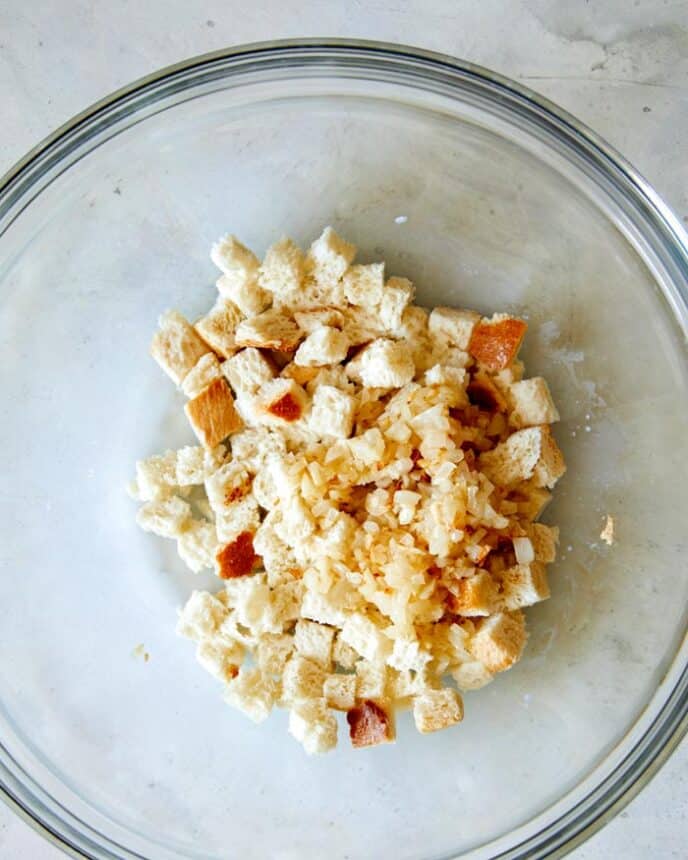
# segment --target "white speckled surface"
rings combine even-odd
[[[202,6],[180,0],[104,3],[75,0],[34,0],[27,12],[27,4],[6,0],[0,7],[0,87],[4,119],[0,131],[0,174],[52,129],[94,100],[133,79],[178,59],[236,43],[273,38],[323,35],[361,37],[403,42],[458,55],[523,81],[567,108],[610,141],[647,177],[688,224],[688,161],[684,154],[688,130],[688,2],[655,2],[531,0],[506,4],[497,0],[407,0],[374,0],[326,3],[321,0],[259,0],[251,5],[231,0],[207,0]],[[610,858],[685,857],[688,838],[688,746],[684,744],[650,785],[619,817],[573,854],[579,860]],[[0,804],[0,857],[52,860],[62,855]]]

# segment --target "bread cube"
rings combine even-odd
[[[312,402],[311,410],[308,420],[308,424],[311,431],[321,438],[333,437],[338,438],[347,438],[351,435],[356,407],[356,401],[354,397],[332,386],[321,385],[315,389]]]
[[[518,428],[549,424],[559,420],[559,414],[553,401],[546,381],[541,377],[535,377],[517,382],[510,386],[509,393],[513,409],[510,419],[514,426]]]
[[[518,564],[502,572],[499,576],[502,584],[501,607],[506,610],[512,610],[533,605],[549,598],[550,594],[545,565],[538,562],[534,562],[530,564]]]
[[[387,659],[388,665],[400,671],[411,670],[422,673],[433,656],[421,648],[417,640],[402,638],[395,639],[392,652]]]
[[[480,689],[487,684],[493,679],[493,675],[479,660],[470,660],[460,665],[451,672],[451,676],[456,683],[460,690],[467,691]]]
[[[305,266],[304,255],[300,248],[289,238],[284,237],[269,248],[260,267],[258,282],[261,287],[280,299],[284,299],[299,290],[303,279]]]
[[[244,648],[240,643],[220,637],[208,639],[202,639],[197,646],[196,655],[197,660],[204,669],[219,680],[228,683],[236,677],[244,657]]]
[[[221,445],[213,449],[207,449],[201,446],[187,446],[178,450],[176,454],[176,483],[182,487],[200,485],[214,472],[221,466],[226,455],[226,449]]]
[[[177,539],[177,550],[180,557],[193,573],[198,573],[205,569],[210,569],[214,567],[215,556],[219,548],[219,543],[214,524],[206,520],[192,520],[190,524],[185,531],[181,533]]]
[[[445,307],[436,307],[430,314],[428,324],[431,335],[442,337],[450,344],[463,351],[467,351],[475,325],[480,319],[480,315],[476,312]]]
[[[218,359],[214,353],[208,353],[201,357],[194,367],[185,377],[181,385],[182,390],[187,397],[192,398],[197,396],[215,380],[222,378],[222,373]]]
[[[333,628],[308,620],[298,620],[294,632],[294,641],[296,649],[302,656],[310,659],[329,671],[332,661],[332,645],[335,632]]]
[[[361,748],[395,741],[395,732],[393,714],[384,709],[380,704],[370,700],[365,700],[348,712],[347,717],[351,742],[354,748]]]
[[[275,676],[281,676],[288,660],[293,651],[294,643],[293,636],[287,634],[279,633],[277,634],[265,634],[258,640],[256,655],[258,665],[264,675]]]
[[[193,591],[180,613],[176,628],[177,634],[198,642],[203,639],[214,635],[228,614],[227,607],[213,595],[204,591]]]
[[[381,327],[386,331],[396,333],[402,326],[403,314],[414,299],[415,289],[411,281],[405,278],[393,277],[387,281],[383,291],[378,310],[378,317]]]
[[[413,714],[416,727],[418,731],[424,734],[440,730],[456,724],[463,719],[463,705],[461,697],[454,689],[445,687],[437,690],[427,690],[413,699]]]
[[[336,634],[334,641],[332,654],[335,664],[345,670],[352,670],[360,658],[357,652],[347,643],[342,640],[340,635]],[[344,616],[342,612],[341,616],[342,620],[336,623],[341,626]],[[302,613],[306,613],[302,606]],[[307,598],[310,592],[306,592]],[[304,598],[304,606],[306,601]]]
[[[214,244],[211,250],[211,259],[224,273],[217,282],[218,291],[222,297],[234,303],[244,315],[250,316],[259,313],[267,307],[271,300],[271,295],[260,287],[257,282],[259,262],[255,255],[233,236],[228,235]]]
[[[233,707],[241,711],[255,723],[263,722],[268,716],[277,699],[277,686],[272,678],[264,676],[259,668],[246,668],[242,667],[237,676],[228,683],[225,689],[224,700]]]
[[[547,425],[523,429],[511,434],[507,440],[496,446],[493,450],[483,453],[479,459],[480,468],[493,483],[499,486],[506,486],[533,478],[536,486],[553,487],[557,480],[566,471],[563,457]]]
[[[136,490],[135,497],[141,501],[150,501],[171,495],[177,483],[177,452],[169,450],[162,455],[155,455],[144,460],[136,461]]]
[[[556,559],[556,549],[559,539],[559,529],[540,523],[531,523],[527,528],[528,534],[532,543],[536,561],[547,564],[554,562]]]
[[[371,662],[365,659],[361,659],[355,664],[356,694],[357,699],[368,699],[383,700],[386,696],[388,680],[388,672],[384,663],[378,662]]]
[[[225,274],[233,274],[240,271],[247,279],[256,275],[259,267],[259,262],[257,257],[233,235],[227,234],[214,243],[211,248],[210,257],[214,264]]]
[[[153,337],[150,349],[151,354],[161,367],[172,379],[176,384],[180,385],[186,376],[193,368],[201,357],[210,351],[208,347],[185,318],[178,311],[169,311],[159,319],[159,330]]]
[[[322,624],[328,624],[341,627],[345,619],[345,614],[340,606],[325,594],[306,589],[301,609],[302,616]],[[337,648],[345,644],[340,642],[339,636],[333,650],[336,660]],[[351,666],[337,661],[346,668],[351,668]]]
[[[375,427],[368,430],[363,433],[348,440],[347,445],[352,457],[362,465],[366,466],[370,466],[380,461],[384,455],[385,449],[384,439],[379,429]]]
[[[325,679],[323,687],[323,694],[327,703],[328,707],[338,710],[344,711],[348,711],[354,707],[356,702],[356,681],[357,679],[355,674],[330,674]]]
[[[291,317],[278,310],[271,309],[241,322],[237,328],[235,336],[235,342],[238,347],[252,347],[289,352],[295,351],[303,337],[303,333]]]
[[[308,403],[308,397],[304,389],[292,379],[276,378],[263,384],[258,391],[254,402],[257,419],[268,425],[283,426],[299,421],[305,413]]]
[[[386,338],[378,338],[362,349],[346,366],[347,376],[365,387],[371,388],[393,388],[402,387],[412,380],[415,374],[415,365],[407,347],[403,342],[396,342]]]
[[[447,365],[435,364],[425,372],[424,380],[426,385],[444,385],[459,389],[464,389],[467,381],[467,374],[465,368]]]
[[[346,618],[339,635],[342,640],[353,648],[360,655],[371,662],[384,662],[392,651],[392,643],[370,619],[359,612],[354,612]]]
[[[193,429],[201,443],[208,449],[213,449],[228,436],[241,428],[243,423],[236,411],[233,398],[228,385],[224,379],[215,379],[210,385],[186,404],[185,411]]]
[[[475,616],[487,616],[495,609],[497,598],[497,586],[487,571],[480,571],[467,578],[460,579],[458,583],[458,594],[454,596],[453,609],[458,614],[470,617]]]
[[[166,498],[159,498],[148,502],[141,506],[136,517],[137,524],[144,530],[162,537],[175,538],[182,534],[190,525],[192,518],[192,513],[189,504],[177,496],[171,496]]]
[[[275,377],[277,373],[275,366],[257,348],[247,348],[238,352],[221,364],[222,371],[235,393],[243,395],[253,395],[261,385]]]
[[[356,247],[336,234],[332,227],[328,226],[324,230],[320,237],[311,244],[306,260],[307,270],[317,283],[328,286],[339,281],[343,276],[356,255]]]
[[[382,298],[384,286],[384,263],[374,263],[374,264],[350,266],[343,278],[345,297],[350,304],[363,307],[374,308],[378,306]]]
[[[322,326],[341,328],[345,319],[343,313],[335,308],[325,306],[295,311],[294,318],[301,331],[310,334]]]
[[[305,367],[318,367],[330,364],[337,364],[346,358],[349,346],[349,341],[345,334],[337,329],[327,326],[321,326],[308,335],[298,348],[294,357],[294,364]]]
[[[491,616],[482,622],[479,629],[472,639],[469,648],[474,657],[482,663],[488,671],[494,673],[503,671],[511,667],[520,658],[526,643],[527,638],[524,614],[518,610],[514,612],[501,612]]]
[[[235,335],[236,329],[243,317],[241,310],[232,302],[219,296],[214,306],[206,315],[197,320],[194,326],[195,330],[213,351],[224,358],[229,358],[236,350]]]
[[[289,718],[289,731],[292,736],[303,745],[304,749],[309,755],[325,753],[337,745],[337,722],[335,716],[330,712],[324,699],[319,699],[297,702],[291,707]]]
[[[287,703],[320,698],[323,694],[323,686],[326,673],[321,665],[299,654],[294,654],[287,663],[284,672],[282,682],[282,700]]]
[[[478,322],[473,329],[468,346],[468,350],[475,359],[488,370],[494,372],[501,371],[510,365],[515,359],[527,329],[527,325],[523,320],[503,314],[495,314],[491,319]]]

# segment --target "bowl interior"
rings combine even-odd
[[[0,237],[0,341],[2,353],[0,543],[3,634],[0,638],[0,708],[6,747],[25,772],[96,831],[145,857],[428,858],[475,850],[529,822],[601,768],[655,697],[683,636],[688,582],[685,563],[688,452],[685,342],[656,277],[600,192],[572,167],[549,161],[514,130],[461,104],[420,106],[377,89],[307,92],[295,81],[277,92],[242,95],[225,88],[182,102],[110,137],[54,180]],[[528,374],[548,378],[563,418],[556,432],[569,466],[544,519],[561,526],[560,558],[551,571],[552,600],[528,612],[531,637],[523,662],[482,691],[466,694],[464,725],[433,736],[419,737],[408,714],[399,718],[397,745],[352,753],[342,724],[337,752],[310,760],[288,736],[282,711],[257,727],[222,703],[220,686],[195,664],[192,645],[174,636],[175,613],[192,589],[214,583],[186,572],[172,545],[138,531],[125,487],[137,458],[193,441],[181,411],[183,400],[146,353],[158,314],[173,306],[193,318],[213,302],[215,271],[207,256],[211,241],[230,230],[261,254],[283,232],[306,244],[329,222],[358,245],[362,260],[386,259],[389,271],[415,280],[420,302],[520,312],[530,323],[524,354]],[[598,538],[607,512],[616,518],[618,543],[610,550]],[[151,657],[147,663],[133,650],[140,642]]]

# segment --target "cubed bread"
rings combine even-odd
[[[294,318],[298,326],[305,333],[310,334],[320,327],[325,326],[340,328],[344,325],[344,314],[335,308],[325,306],[295,311]]]
[[[333,437],[340,438],[347,438],[351,435],[356,407],[356,401],[354,397],[332,386],[322,385],[315,389],[308,421],[310,430],[321,438]]]
[[[474,657],[482,663],[488,671],[494,673],[503,671],[511,667],[520,657],[525,646],[527,638],[524,614],[519,610],[512,612],[499,612],[482,621],[479,629],[470,642],[470,650]]]
[[[208,449],[214,448],[231,434],[239,430],[243,425],[241,420],[235,409],[233,397],[225,379],[216,379],[195,397],[188,401],[185,407],[185,411],[193,429],[201,443]]]
[[[184,487],[203,484],[205,480],[223,464],[226,454],[226,448],[221,445],[212,449],[207,449],[202,446],[186,446],[176,451],[176,482],[180,487]]]
[[[327,285],[338,282],[343,276],[356,255],[356,247],[336,234],[332,227],[327,226],[319,238],[312,243],[308,252],[306,262],[307,270],[317,283]]]
[[[247,280],[257,275],[259,264],[258,257],[231,234],[227,234],[214,243],[211,248],[210,257],[214,264],[225,274],[242,273]]]
[[[371,662],[384,662],[392,651],[392,643],[369,618],[359,612],[349,614],[341,629],[340,637],[363,657]]]
[[[407,348],[402,342],[398,342],[385,338],[378,338],[365,347],[352,359],[346,365],[347,376],[366,387],[379,388],[395,388],[404,386],[413,379],[415,372],[415,366]]]
[[[138,525],[144,530],[162,537],[175,538],[182,534],[190,525],[192,518],[191,508],[187,502],[177,496],[173,495],[165,498],[157,498],[142,505],[137,514],[136,520]]]
[[[463,718],[463,703],[461,697],[456,690],[447,687],[437,690],[427,690],[413,698],[413,713],[415,725],[419,732],[425,734],[447,728],[460,722]]]
[[[437,307],[431,311],[428,322],[429,331],[433,336],[443,338],[450,344],[463,351],[467,351],[474,328],[481,317],[477,312],[446,307]]]
[[[280,377],[293,379],[299,385],[303,387],[316,378],[320,370],[317,366],[301,366],[292,361],[283,367],[280,373]]]
[[[275,365],[259,350],[255,348],[247,348],[240,351],[221,364],[222,370],[230,385],[237,395],[253,395],[261,385],[275,377],[277,373]]]
[[[466,691],[479,689],[488,684],[493,678],[493,673],[487,670],[485,666],[478,660],[470,660],[460,665],[451,671],[451,675],[460,690]]]
[[[356,702],[356,674],[330,674],[325,679],[323,687],[323,694],[328,706],[336,710],[348,711],[354,707]]]
[[[510,420],[514,427],[520,428],[553,423],[559,420],[559,414],[554,404],[546,381],[541,377],[534,377],[513,383],[508,390],[513,409]]]
[[[395,738],[395,731],[393,714],[372,700],[365,700],[347,712],[347,720],[351,742],[354,748],[359,748],[393,742]]]
[[[303,252],[291,239],[284,237],[269,248],[260,267],[258,279],[259,285],[275,297],[285,299],[299,290],[304,276],[305,261]]]
[[[328,596],[312,590],[307,590],[304,595],[301,611],[303,617],[320,623],[341,627],[345,619],[345,615],[342,606]],[[348,644],[343,643],[338,636],[334,649],[335,659],[346,668],[351,668],[351,666],[341,662],[337,656],[337,649],[349,648]]]
[[[533,605],[549,598],[550,593],[545,565],[535,561],[530,564],[518,564],[503,571],[499,576],[501,584],[500,606],[506,610],[512,610]]]
[[[214,306],[206,315],[197,320],[194,326],[195,330],[214,352],[224,358],[228,358],[236,351],[235,336],[236,329],[243,317],[241,310],[232,302],[219,296]]]
[[[370,699],[381,700],[385,698],[388,684],[388,670],[384,663],[380,662],[371,662],[365,659],[357,660],[355,668],[356,686],[356,699]]]
[[[288,425],[298,421],[303,417],[308,405],[308,397],[304,389],[292,379],[286,378],[276,378],[263,384],[256,394],[255,407],[257,419],[269,425],[280,426]]]
[[[154,455],[144,460],[136,461],[136,490],[135,497],[141,501],[150,501],[170,495],[178,483],[177,476],[177,452],[170,450],[161,455]]]
[[[379,305],[382,298],[384,286],[384,262],[364,265],[354,265],[349,267],[344,276],[344,293],[347,300],[352,305],[370,308],[375,308]]]
[[[466,616],[486,616],[495,610],[497,598],[497,586],[488,571],[478,571],[474,575],[459,580],[457,584],[458,593],[454,597],[453,609],[458,614]]]
[[[289,660],[284,670],[282,686],[282,700],[288,703],[320,698],[323,694],[323,686],[326,673],[321,665],[299,654],[295,653]]]
[[[399,637],[394,640],[392,652],[387,659],[388,665],[400,671],[408,670],[412,670],[416,672],[423,672],[425,668],[432,658],[432,655],[428,653],[422,648],[417,640],[403,637]]]
[[[426,385],[443,385],[463,390],[467,381],[467,374],[465,369],[448,365],[435,364],[425,372],[424,380]]]
[[[559,529],[556,527],[548,526],[541,523],[531,523],[528,527],[528,532],[533,548],[536,561],[546,564],[553,563],[556,559],[556,550],[559,539]]]
[[[159,331],[154,335],[150,349],[151,355],[176,384],[180,385],[186,376],[194,367],[200,358],[210,350],[188,321],[178,311],[169,311],[159,319]]]
[[[230,680],[225,689],[224,699],[228,704],[244,713],[255,723],[260,723],[268,717],[277,698],[277,685],[273,679],[265,676],[258,668],[250,668],[242,667],[236,677]]]
[[[297,622],[294,631],[294,637],[295,647],[298,653],[320,665],[327,670],[331,668],[332,656],[332,647],[335,629],[312,621],[303,619]]]
[[[222,378],[222,373],[217,356],[213,353],[206,353],[199,360],[194,367],[185,377],[181,385],[182,390],[187,397],[192,398],[197,396],[215,380]]]
[[[397,277],[392,277],[386,282],[378,308],[378,319],[383,330],[395,333],[402,327],[402,321],[404,313],[413,300],[415,293],[415,288],[409,279]]]
[[[343,669],[348,671],[353,669],[360,658],[357,652],[347,643],[341,639],[341,634],[335,636],[333,647],[333,659],[336,664]],[[339,627],[343,621],[344,614],[340,612],[341,619],[338,623]],[[306,598],[309,596],[307,592],[304,602],[304,606],[306,603]]]
[[[193,591],[180,613],[176,629],[177,634],[198,642],[207,637],[213,636],[228,614],[227,607],[213,595],[204,591]]]
[[[553,437],[548,424],[520,430],[510,435],[506,441],[499,444],[493,450],[483,453],[479,459],[480,467],[491,481],[498,486],[506,486],[533,478],[536,486],[552,487],[565,471],[563,457]]]
[[[202,639],[197,646],[196,655],[197,660],[204,669],[219,680],[229,684],[237,676],[244,657],[244,647],[238,642],[219,636],[218,637]]]
[[[265,634],[259,640],[256,651],[258,665],[263,674],[271,676],[281,676],[288,660],[293,652],[294,644],[294,639],[292,635],[281,633],[276,634]]]
[[[318,367],[333,364],[338,364],[346,358],[349,346],[349,341],[345,334],[338,329],[327,326],[321,326],[308,335],[298,348],[294,357],[295,364],[305,367]]]
[[[205,569],[213,569],[215,556],[219,548],[219,543],[214,525],[211,521],[194,519],[182,533],[177,537],[177,549],[180,557],[193,573],[199,573]]]
[[[278,310],[271,309],[242,321],[237,328],[235,335],[235,342],[238,347],[252,347],[289,352],[295,351],[303,337],[303,332],[289,315]]]
[[[478,363],[490,371],[495,372],[502,370],[510,365],[515,359],[526,332],[527,325],[523,320],[503,314],[496,314],[489,320],[484,319],[475,325],[471,333],[468,350]]]
[[[298,702],[291,708],[289,718],[289,733],[303,745],[304,749],[309,755],[325,753],[336,746],[337,740],[337,722],[335,717],[329,710],[325,699],[318,699]]]

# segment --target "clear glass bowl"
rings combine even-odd
[[[2,354],[0,732],[0,778],[7,798],[46,833],[79,856],[98,858],[339,858],[542,857],[565,852],[615,813],[661,764],[686,729],[686,512],[688,508],[688,413],[686,347],[688,257],[686,235],[650,187],[604,143],[554,106],[512,82],[451,58],[373,43],[293,42],[250,46],[203,57],[163,71],[108,98],[54,134],[5,177],[0,187],[0,349]],[[553,598],[530,612],[531,640],[523,662],[482,691],[466,694],[466,720],[456,729],[421,738],[404,715],[395,746],[354,753],[345,738],[336,753],[313,760],[287,736],[284,712],[258,727],[223,705],[218,684],[195,665],[191,646],[174,636],[175,610],[198,583],[164,542],[136,530],[133,505],[123,491],[137,457],[192,440],[175,393],[146,353],[159,312],[173,305],[192,316],[212,302],[215,275],[207,253],[211,240],[230,229],[259,252],[284,231],[306,243],[328,222],[358,244],[365,259],[386,258],[392,271],[415,279],[421,301],[513,310],[528,316],[527,368],[550,379],[563,418],[557,432],[570,468],[546,517],[562,526],[561,556],[551,574]],[[606,512],[617,517],[618,544],[609,550],[598,538]],[[146,663],[133,652],[140,642],[151,657]]]

